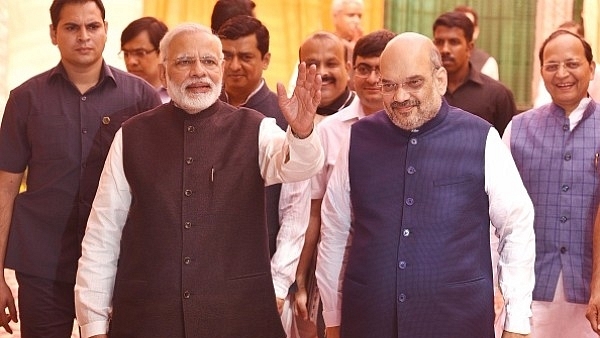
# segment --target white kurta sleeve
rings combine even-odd
[[[284,183],[282,186],[279,204],[279,213],[280,229],[277,236],[276,247],[276,251],[271,260],[271,270],[276,296],[283,299],[287,295],[289,288],[295,280],[296,271],[303,246],[310,215],[310,183],[308,179],[300,182],[288,183]]]
[[[339,156],[328,183],[321,209],[321,238],[318,248],[316,271],[316,277],[323,305],[323,316],[326,327],[339,326],[341,321],[341,306],[342,284],[346,253],[350,243],[351,210],[350,195],[350,188],[348,174],[348,142],[340,148]]]
[[[265,185],[268,185],[285,182],[295,182],[308,179],[313,175],[322,167],[324,160],[323,150],[316,129],[305,139],[299,139],[293,136],[289,127],[287,132],[283,132],[276,124],[274,118],[264,118],[260,125],[259,136],[259,164],[262,176],[265,181]]]
[[[89,337],[94,335],[107,334],[112,305],[111,303],[120,248],[120,241],[123,227],[125,223],[131,202],[131,196],[129,186],[123,171],[122,150],[122,134],[120,129],[116,134],[112,144],[101,175],[97,192],[88,221],[85,235],[82,244],[82,255],[79,262],[75,288],[75,304],[77,320],[81,328],[82,337]]]
[[[490,206],[489,212],[492,224],[496,229],[499,239],[498,249],[499,255],[499,286],[505,299],[506,309],[506,317],[504,330],[516,333],[526,334],[530,332],[530,324],[532,296],[535,278],[534,274],[535,254],[535,238],[533,226],[534,210],[532,202],[523,184],[518,171],[509,150],[500,138],[497,131],[492,128],[488,134],[485,153],[485,170],[486,190],[489,196]]]

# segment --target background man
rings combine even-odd
[[[6,267],[15,269],[18,285],[21,337],[71,337],[75,315],[73,293],[81,242],[102,167],[115,133],[125,119],[161,104],[158,95],[145,81],[107,65],[102,56],[107,36],[104,4],[99,0],[54,0],[50,7],[50,35],[52,43],[58,47],[61,57],[57,66],[27,81],[12,91],[5,108],[0,134],[0,244],[0,262]],[[10,333],[9,321],[17,321],[17,313],[11,292],[3,276],[0,280],[0,325]],[[27,191],[19,194],[20,183],[27,168]],[[10,317],[3,316],[7,307]]]
[[[348,72],[350,68],[343,42],[334,34],[324,31],[319,31],[309,36],[300,47],[299,54],[300,62],[304,62],[308,65],[315,65],[323,81],[321,88],[322,98],[315,117],[316,125],[327,116],[333,115],[353,102],[356,94],[348,88],[349,77]],[[320,307],[320,299],[314,275],[314,270],[316,262],[316,248],[319,236],[319,222],[311,216],[308,225],[293,225],[292,228],[303,228],[307,226],[304,243],[298,264],[296,275],[297,290],[295,294],[295,306],[296,314],[295,321],[300,337],[305,338],[320,336],[324,334],[324,327]],[[291,219],[285,215],[286,211],[292,210],[291,206],[301,204],[306,201],[301,199],[308,183],[307,181],[283,185],[280,206],[284,221],[301,221],[301,218]],[[310,203],[310,215],[319,214],[320,206]]]
[[[220,99],[237,107],[247,107],[258,111],[269,117],[275,118],[279,127],[286,131],[288,125],[279,107],[277,95],[269,89],[261,74],[267,69],[270,61],[269,42],[269,31],[258,19],[244,15],[238,15],[226,21],[217,32],[223,45],[224,61],[224,73],[223,77],[224,87]],[[270,254],[272,258],[272,272],[274,285],[280,313],[293,280],[297,263],[297,256],[289,252],[300,251],[301,245],[298,241],[277,241],[277,236],[280,229],[279,204],[281,184],[274,184],[266,187],[266,211]],[[287,229],[288,233],[292,236],[299,236],[303,235],[299,229]]]
[[[132,22],[124,29],[121,35],[121,52],[124,58],[125,64],[128,72],[139,76],[151,84],[158,92],[163,103],[169,102],[169,97],[166,90],[162,85],[159,74],[159,65],[160,61],[159,54],[159,43],[168,30],[166,24],[153,17],[143,17]]]
[[[300,66],[298,83],[294,95],[289,100],[282,85],[278,86],[279,104],[290,125],[287,134],[276,125],[275,121],[251,109],[234,107],[218,100],[222,85],[223,55],[221,42],[207,27],[196,24],[182,24],[166,34],[160,45],[162,79],[168,90],[172,101],[140,116],[123,125],[111,147],[85,235],[75,291],[77,314],[83,336],[114,337],[141,336],[168,337],[254,337],[281,338],[285,337],[277,311],[270,272],[263,186],[284,181],[303,180],[314,174],[324,162],[318,136],[313,131],[313,119],[320,97],[321,80],[314,67]]]
[[[434,43],[440,52],[443,65],[448,74],[448,87],[444,96],[450,105],[460,108],[483,118],[492,124],[498,131],[502,135],[506,126],[513,116],[517,114],[516,105],[511,91],[499,82],[479,72],[469,59],[473,49],[473,26],[470,20],[463,14],[459,12],[448,12],[439,16],[433,24]]]
[[[348,50],[349,60],[352,56],[354,46],[359,38],[363,36],[362,22],[362,18],[364,10],[364,5],[363,0],[333,0],[331,7],[332,16],[334,27],[334,34],[341,38]]]
[[[499,75],[498,64],[495,58],[485,51],[474,46],[470,58],[470,60],[474,68],[480,72],[496,80],[499,80]],[[465,14],[474,25],[473,40],[474,45],[480,33],[479,24],[479,18],[477,12],[471,7],[462,5],[456,7],[454,10]]]
[[[508,151],[490,124],[444,102],[442,97],[447,87],[447,77],[438,51],[428,37],[414,33],[402,33],[388,43],[380,58],[381,86],[385,110],[371,115],[353,124],[349,142],[341,150],[327,186],[322,212],[323,227],[319,255],[337,262],[338,269],[328,269],[325,274],[330,285],[337,285],[338,299],[332,315],[341,322],[341,337],[437,337],[494,338],[493,292],[489,234],[490,218],[500,235],[500,285],[509,305],[504,337],[520,337],[529,332],[529,323],[534,260],[533,207]],[[352,238],[348,238],[352,225]]]
[[[509,146],[524,183],[533,201],[535,209],[535,220],[534,225],[536,238],[535,285],[533,292],[533,302],[532,337],[598,337],[585,319],[586,305],[590,299],[590,286],[592,271],[592,244],[594,215],[600,200],[600,182],[598,156],[600,145],[600,107],[586,94],[595,69],[591,47],[583,38],[564,29],[551,34],[543,43],[539,53],[542,78],[553,102],[528,111],[514,117],[503,138]]]
[[[271,56],[269,49],[270,34],[267,28],[256,18],[244,15],[238,15],[226,21],[221,27],[217,33],[223,45],[224,61],[224,73],[223,77],[224,89],[220,98],[224,101],[236,107],[246,107],[254,109],[269,117],[275,118],[279,126],[283,129],[287,129],[287,123],[277,103],[277,95],[269,89],[263,77],[263,71],[267,70]]]
[[[351,73],[357,96],[350,106],[331,116],[326,118],[317,126],[325,154],[325,163],[322,169],[308,181],[307,189],[311,190],[311,203],[318,205],[319,211],[315,206],[311,219],[318,225],[316,231],[320,235],[321,223],[320,210],[327,183],[337,159],[342,144],[346,142],[350,134],[350,128],[354,123],[363,118],[383,109],[383,101],[379,87],[380,73],[380,55],[389,41],[396,35],[392,32],[387,30],[379,30],[364,36],[357,41],[352,59],[353,69]],[[332,337],[339,336],[339,332],[331,332],[331,330],[337,331],[339,324],[335,317],[329,315],[335,313],[337,302],[337,283],[333,285],[327,284],[328,280],[322,278],[322,275],[333,269],[339,268],[325,256],[318,254],[316,273],[319,289],[323,302],[323,317],[327,332],[326,337]]]
[[[217,33],[221,26],[229,19],[235,16],[240,15],[246,15],[255,17],[255,10],[256,4],[251,0],[216,0],[211,16],[211,28],[214,33]]]

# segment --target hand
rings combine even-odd
[[[18,319],[17,312],[14,299],[11,291],[5,280],[2,277],[0,280],[0,307],[2,308],[2,312],[0,315],[0,326],[4,328],[8,333],[12,334],[13,332],[9,325],[10,321],[17,323]],[[4,312],[7,307],[8,309],[8,314]]]
[[[328,327],[326,328],[325,337],[328,338],[340,338],[340,328],[339,326],[336,326],[332,327]]]
[[[298,76],[292,97],[288,99],[285,88],[282,83],[277,84],[279,106],[282,112],[294,133],[300,138],[307,138],[311,133],[315,122],[313,122],[316,111],[321,99],[321,89],[322,81],[321,77],[316,70],[316,66],[312,65],[308,68],[304,62],[301,62],[298,67]]]
[[[497,323],[504,309],[505,302],[501,291],[499,287],[495,287],[494,302],[494,308],[495,318],[494,322]]]
[[[297,291],[295,293],[295,300],[294,304],[295,310],[296,315],[299,316],[305,320],[309,319],[307,307],[308,296],[305,288],[299,286]]]
[[[593,331],[600,335],[600,325],[599,321],[600,313],[600,295],[592,294],[589,301],[588,306],[586,313],[586,317],[590,323]]]
[[[280,316],[281,316],[283,312],[283,308],[285,301],[284,299],[280,298],[277,297],[276,299],[277,309]]]
[[[531,336],[528,334],[522,334],[505,331],[503,331],[501,338],[521,338],[526,337],[524,338],[528,338]]]

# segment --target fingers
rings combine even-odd
[[[285,301],[284,299],[280,298],[277,297],[276,300],[277,308],[280,316],[282,315],[283,311],[283,309]]]
[[[11,319],[12,319],[10,314],[3,313],[5,314],[1,315],[0,316],[1,317],[3,317],[0,320],[0,326],[2,326],[5,330],[7,332],[11,334],[14,333],[9,325]]]
[[[589,305],[586,313],[586,317],[590,323],[590,324],[592,328],[595,332],[600,334],[599,324],[598,319],[598,310],[597,306]]]
[[[306,320],[308,319],[308,312],[306,306],[307,305],[303,302],[295,302],[295,306],[296,314]]]

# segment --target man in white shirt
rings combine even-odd
[[[309,180],[290,184],[285,184],[282,193],[281,213],[283,218],[282,224],[288,228],[295,229],[305,229],[308,222],[306,238],[307,243],[303,248],[307,257],[304,257],[304,266],[299,267],[298,275],[302,278],[300,288],[310,288],[312,284],[312,276],[305,272],[308,264],[314,264],[313,260],[321,226],[320,219],[320,206],[328,179],[338,154],[340,146],[349,135],[350,127],[354,122],[383,108],[381,93],[379,89],[379,56],[389,41],[396,35],[392,32],[387,30],[380,30],[364,36],[357,41],[352,58],[351,80],[354,81],[357,98],[347,107],[334,114],[323,119],[317,126],[325,154],[325,165],[318,173]],[[316,316],[318,300],[303,298],[314,292],[300,292],[301,299],[298,305],[298,313],[303,318],[308,319]],[[279,236],[280,242],[293,243],[292,230]],[[302,332],[296,332],[292,328],[291,337],[302,336]],[[306,214],[295,218],[297,210],[304,210]],[[294,205],[302,205],[293,208],[285,201],[294,201]],[[299,250],[293,253],[287,252],[293,256],[301,255]],[[324,323],[327,327],[328,320],[324,317]],[[303,305],[308,303],[308,309]]]
[[[233,107],[218,100],[222,84],[223,58],[221,41],[207,27],[196,24],[183,24],[168,32],[161,42],[161,77],[173,100],[122,126],[111,147],[102,175],[83,242],[75,290],[77,318],[84,337],[134,336],[181,337],[255,337],[284,338],[285,334],[278,316],[269,266],[269,256],[264,211],[264,187],[275,182],[306,180],[322,166],[323,156],[318,136],[313,131],[313,119],[320,100],[321,79],[314,68],[300,64],[297,87],[289,100],[282,85],[278,86],[279,104],[290,126],[286,134],[269,118],[253,110]]]
[[[349,142],[342,147],[329,181],[323,202],[321,237],[316,275],[332,288],[330,324],[339,325],[342,337],[457,337],[494,338],[493,284],[489,234],[490,219],[499,234],[499,285],[508,304],[503,337],[528,337],[529,327],[534,258],[533,207],[508,151],[494,128],[487,122],[444,102],[442,98],[447,86],[447,77],[438,51],[428,37],[414,33],[403,33],[390,41],[381,56],[381,87],[385,111],[375,113],[353,124]]]

